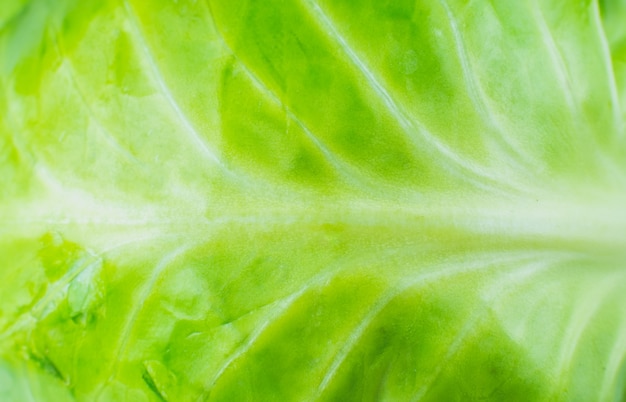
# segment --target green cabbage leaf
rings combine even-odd
[[[152,0],[3,0],[0,10],[0,401],[626,401],[626,0]]]

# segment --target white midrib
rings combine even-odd
[[[200,234],[230,226],[239,227],[243,230],[258,230],[279,226],[301,228],[305,230],[314,230],[328,224],[351,230],[376,227],[397,229],[399,233],[445,233],[447,237],[480,236],[497,242],[521,239],[547,245],[556,239],[562,244],[595,245],[618,250],[626,250],[626,202],[607,202],[602,205],[579,205],[568,203],[531,201],[527,202],[485,201],[481,203],[463,202],[445,205],[433,200],[425,201],[423,205],[392,202],[355,200],[340,202],[328,199],[313,200],[306,203],[297,202],[269,203],[265,207],[256,200],[236,205],[213,206],[208,213],[198,208],[186,208],[179,204],[170,206],[108,205],[90,199],[60,205],[61,200],[36,201],[32,204],[20,204],[10,208],[3,208],[6,213],[0,214],[0,230],[19,227],[45,231],[56,230],[61,232],[83,226],[106,228],[118,227],[132,233],[132,228],[184,233],[188,235]]]
[[[251,195],[249,199],[240,199],[220,202],[220,197],[216,195],[211,202],[199,194],[182,195],[180,201],[170,200],[161,204],[132,204],[97,198],[91,194],[77,189],[67,190],[47,169],[39,169],[38,174],[47,187],[48,193],[29,202],[18,202],[0,209],[0,231],[27,228],[27,232],[57,230],[62,233],[73,227],[123,228],[127,235],[147,229],[155,235],[177,232],[186,236],[201,235],[229,226],[237,226],[244,230],[262,230],[266,228],[280,226],[309,230],[327,224],[341,225],[352,228],[365,227],[393,228],[406,234],[415,235],[426,232],[446,233],[445,238],[481,235],[497,241],[531,240],[547,246],[554,241],[626,251],[626,196],[596,197],[594,202],[580,203],[575,195],[554,197],[550,200],[521,198],[507,199],[492,197],[473,198],[465,196],[463,192],[435,195],[417,200],[377,200],[347,196],[339,197],[313,197],[296,194],[278,201]]]

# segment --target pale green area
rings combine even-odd
[[[620,99],[623,119],[626,119],[626,0],[603,0],[600,3],[604,18],[604,26],[613,63],[613,68]]]
[[[0,401],[625,401],[626,393],[626,1],[464,0],[177,0],[5,0],[0,7]]]

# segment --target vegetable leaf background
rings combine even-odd
[[[575,0],[337,0],[151,0],[5,0],[0,7],[0,395],[2,401],[243,401],[366,400],[624,401],[626,390],[626,0]]]

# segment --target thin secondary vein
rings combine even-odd
[[[380,298],[363,318],[353,332],[351,332],[328,368],[325,373],[312,399],[317,400],[321,396],[336,374],[338,370],[358,341],[380,313],[392,300],[415,286],[429,285],[441,280],[447,279],[455,275],[459,275],[474,271],[491,269],[499,263],[509,263],[511,258],[508,256],[497,262],[491,262],[488,267],[481,259],[472,266],[462,266],[455,269],[439,269],[451,263],[439,264],[431,268],[427,272],[411,279],[401,287],[392,289]],[[514,256],[513,261],[531,259],[528,255],[524,254],[521,256]]]
[[[530,156],[525,153],[520,152],[519,147],[507,134],[507,130],[503,128],[501,123],[491,109],[486,96],[480,84],[472,71],[472,67],[464,43],[463,36],[459,28],[457,20],[449,6],[447,0],[439,0],[440,5],[443,7],[450,26],[455,44],[455,49],[460,63],[464,81],[466,85],[468,94],[478,114],[482,120],[487,126],[492,128],[498,136],[502,139],[507,150],[512,153],[519,159],[522,165],[517,165],[517,169],[524,169],[525,171],[532,172],[533,162]]]
[[[349,182],[353,182],[358,185],[362,183],[356,177],[354,170],[347,164],[341,160],[334,154],[333,154],[319,136],[312,132],[310,128],[293,112],[289,106],[280,99],[278,95],[265,84],[239,56],[232,50],[223,36],[218,26],[209,3],[207,3],[209,10],[209,14],[216,33],[219,37],[222,43],[234,58],[255,87],[275,104],[283,108],[288,117],[301,129],[309,140],[315,145],[325,158],[335,169],[339,173]]]
[[[223,163],[198,132],[193,126],[174,98],[149,48],[143,35],[140,30],[137,18],[128,0],[124,0],[124,5],[129,17],[129,21],[132,29],[144,54],[158,86],[161,92],[189,135],[194,144],[198,147],[203,155],[226,171],[227,170]]]
[[[559,381],[559,386],[564,386],[567,382],[565,375],[569,373],[568,367],[574,360],[575,353],[585,330],[589,329],[589,322],[594,318],[595,314],[605,300],[619,284],[623,283],[624,273],[617,275],[610,275],[603,279],[600,284],[589,291],[583,296],[579,295],[576,299],[578,303],[575,310],[571,313],[571,318],[562,338],[561,347],[559,358],[555,368],[555,373],[561,373]]]
[[[601,47],[603,59],[607,74],[611,106],[614,123],[617,130],[617,137],[622,140],[624,139],[626,132],[621,114],[622,110],[618,93],[618,87],[609,45],[601,20],[599,6],[600,1],[592,1],[592,13],[593,21],[596,27]]]
[[[68,78],[75,90],[82,104],[85,108],[89,117],[92,119],[105,135],[103,137],[115,150],[128,160],[140,166],[142,165],[139,160],[127,149],[120,144],[115,137],[104,125],[96,115],[78,83],[71,59],[67,55],[60,41],[60,37],[55,29],[55,36],[53,41],[60,57],[68,60],[68,64],[63,64],[68,74]]]
[[[126,349],[128,341],[139,314],[143,308],[145,302],[151,294],[159,278],[169,265],[175,261],[178,257],[191,249],[193,245],[182,245],[171,251],[161,258],[157,265],[154,268],[146,284],[140,293],[139,298],[135,303],[131,310],[127,315],[127,319],[124,324],[120,335],[120,339],[115,357],[114,356],[113,362],[108,379],[100,384],[100,388],[96,395],[98,395],[104,390],[104,386],[112,380],[117,373],[121,355]]]
[[[541,35],[542,40],[548,53],[554,71],[562,93],[564,94],[565,98],[572,115],[576,117],[580,116],[580,111],[575,101],[572,86],[571,78],[564,63],[563,58],[559,50],[551,32],[547,25],[544,15],[538,4],[533,4],[532,11],[534,19]]]
[[[482,169],[461,157],[429,131],[421,122],[411,119],[407,115],[356,53],[339,32],[332,21],[314,0],[303,0],[308,5],[311,13],[333,40],[335,40],[350,60],[365,77],[367,81],[382,100],[389,111],[404,130],[410,140],[417,140],[413,134],[419,134],[425,142],[417,145],[429,145],[467,173],[504,187],[515,192],[519,191],[519,186],[514,186]],[[482,183],[471,180],[475,184],[479,185]],[[491,190],[501,191],[501,189],[491,188]]]
[[[610,350],[607,357],[607,362],[604,376],[599,395],[602,400],[610,400],[614,399],[614,395],[611,395],[614,389],[615,382],[618,378],[620,368],[623,367],[626,361],[626,324],[622,323],[616,336],[616,340],[613,346]]]
[[[462,327],[448,347],[445,355],[438,363],[435,368],[431,369],[429,375],[424,379],[420,388],[411,401],[419,401],[423,399],[432,385],[442,373],[444,369],[447,365],[461,349],[463,343],[472,333],[485,317],[493,302],[498,298],[502,297],[512,290],[510,285],[519,285],[522,281],[530,279],[534,275],[542,272],[552,267],[554,263],[562,259],[562,256],[554,256],[553,261],[539,262],[532,260],[527,261],[528,266],[512,275],[503,275],[503,279],[495,281],[495,283],[491,284],[490,289],[483,301],[482,307],[474,311],[466,321]]]
[[[277,303],[278,307],[273,311],[267,319],[252,332],[245,343],[240,346],[237,350],[228,357],[208,382],[204,385],[204,390],[197,399],[198,402],[206,400],[209,394],[211,389],[224,374],[231,365],[251,350],[257,340],[265,331],[271,323],[272,323],[286,311],[301,296],[312,287],[310,286],[305,286]]]

